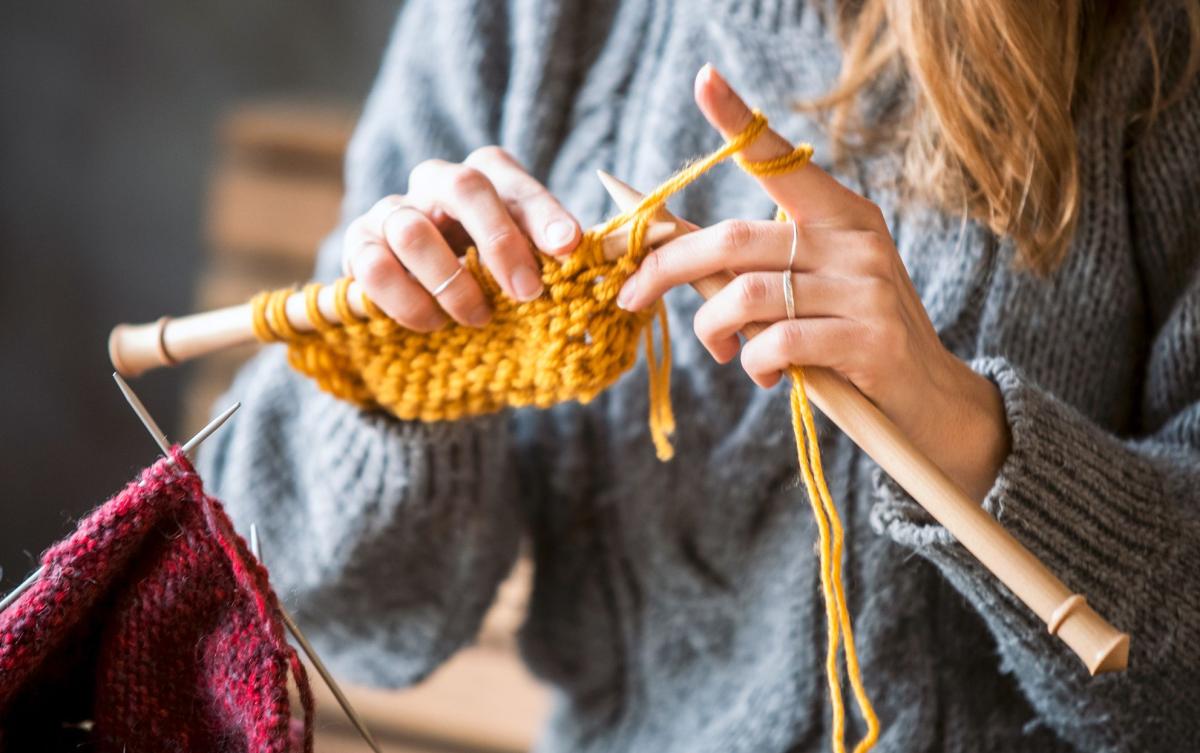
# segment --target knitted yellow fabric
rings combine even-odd
[[[538,299],[520,304],[504,295],[472,247],[466,254],[466,268],[479,281],[494,310],[492,320],[481,329],[449,324],[436,332],[420,333],[404,329],[364,297],[367,320],[356,319],[348,304],[349,277],[333,283],[339,323],[325,320],[317,307],[320,284],[306,286],[307,314],[317,331],[299,332],[286,320],[285,304],[293,289],[260,293],[252,302],[256,334],[263,342],[285,341],[291,366],[314,379],[321,389],[366,408],[382,408],[405,420],[438,421],[492,413],[508,407],[547,407],[569,400],[588,402],[634,365],[640,340],[647,354],[650,398],[649,428],[660,460],[673,456],[669,438],[675,427],[669,399],[670,346],[665,310],[661,301],[648,310],[631,314],[615,305],[617,293],[648,252],[644,242],[647,224],[669,197],[730,156],[750,175],[777,175],[804,167],[812,155],[808,144],[776,159],[753,162],[736,155],[767,128],[766,118],[756,110],[750,126],[713,153],[685,167],[644,198],[638,206],[585,233],[578,249],[564,261],[539,254],[545,291]],[[878,738],[879,724],[863,687],[841,576],[843,530],[824,477],[814,424],[800,367],[790,369],[793,422],[802,476],[819,529],[821,581],[827,616],[828,645],[826,667],[831,696],[833,751],[844,752],[844,715],[838,657],[844,639],[847,672],[868,732],[854,751],[866,753]],[[628,251],[614,261],[603,258],[602,238],[629,223]],[[658,318],[662,355],[655,358],[652,322]]]

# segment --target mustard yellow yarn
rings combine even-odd
[[[519,304],[503,294],[473,247],[466,252],[466,268],[479,281],[495,312],[489,324],[479,329],[452,324],[429,334],[404,329],[364,297],[367,320],[355,318],[348,303],[349,277],[332,283],[339,322],[326,321],[317,306],[320,284],[305,286],[306,313],[317,331],[301,333],[286,320],[286,302],[293,289],[260,293],[252,302],[255,331],[260,340],[286,342],[291,367],[315,380],[321,389],[366,408],[382,408],[405,420],[438,421],[492,413],[508,407],[536,406],[544,408],[572,399],[587,403],[635,364],[640,338],[647,357],[650,404],[649,424],[658,457],[666,461],[673,453],[669,438],[676,428],[669,398],[670,348],[666,312],[661,301],[647,311],[632,313],[615,306],[617,293],[648,252],[645,242],[646,227],[665,200],[732,155],[743,170],[755,176],[779,175],[803,167],[811,158],[812,148],[805,144],[774,160],[749,161],[736,154],[767,129],[766,117],[756,111],[751,124],[717,151],[685,167],[644,198],[638,206],[585,233],[578,250],[565,260],[539,255],[545,292],[536,300]],[[879,722],[864,689],[842,579],[843,529],[824,476],[811,408],[805,391],[803,369],[790,368],[792,417],[801,474],[818,527],[821,584],[826,610],[828,640],[826,666],[832,709],[832,749],[844,753],[845,716],[838,659],[844,646],[848,678],[868,731],[854,752],[866,753],[879,738]],[[629,223],[628,252],[611,262],[603,257],[602,238]],[[661,356],[655,353],[653,323],[659,321]]]

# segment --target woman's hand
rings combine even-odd
[[[797,223],[797,253],[791,271],[796,318],[788,320],[782,273],[787,269],[793,230],[789,222],[732,220],[685,235],[651,253],[621,291],[618,303],[631,310],[643,309],[673,287],[728,270],[736,273],[735,279],[700,308],[693,323],[699,339],[718,362],[727,363],[741,350],[741,365],[759,386],[771,387],[791,364],[830,367],[846,377],[973,497],[983,499],[1008,451],[1009,438],[1003,405],[997,389],[943,347],[908,276],[878,208],[812,164],[791,173],[758,179],[764,188]],[[715,71],[707,65],[696,79],[696,100],[709,121],[728,139],[750,123],[751,111]],[[748,160],[762,160],[788,153],[792,145],[773,132],[764,133],[743,152]],[[742,347],[737,333],[752,321],[770,325]]]
[[[482,261],[508,296],[521,301],[533,300],[542,292],[541,274],[529,239],[544,253],[563,256],[576,248],[582,235],[578,222],[513,157],[497,146],[479,148],[460,164],[431,159],[418,165],[410,175],[407,195],[387,196],[346,228],[342,257],[344,273],[352,275],[383,312],[409,329],[428,332],[444,325],[448,316],[467,326],[483,326],[492,315],[479,284],[470,274],[457,274],[462,268],[459,257],[468,245],[477,245]]]

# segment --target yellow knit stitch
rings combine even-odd
[[[564,261],[539,254],[545,293],[534,301],[518,303],[503,295],[473,247],[467,251],[466,266],[480,283],[494,310],[491,322],[480,329],[451,324],[432,333],[413,332],[394,322],[364,298],[370,316],[364,321],[348,315],[348,279],[337,281],[335,296],[343,323],[326,322],[314,304],[318,288],[308,287],[308,313],[318,331],[300,333],[286,320],[284,304],[292,289],[261,293],[253,301],[255,333],[263,341],[286,341],[291,366],[314,379],[323,390],[365,407],[386,409],[401,419],[429,421],[448,420],[529,405],[547,407],[571,399],[588,402],[635,363],[639,338],[644,336],[650,377],[650,428],[659,458],[670,459],[674,421],[669,402],[669,339],[662,302],[646,311],[631,314],[614,305],[617,293],[645,256],[645,232],[652,215],[672,195],[753,140],[766,126],[766,118],[757,113],[750,126],[716,152],[686,167],[645,197],[637,207],[614,217],[602,227],[585,233],[578,250]],[[630,224],[628,252],[614,261],[604,259],[601,239],[625,224]],[[651,323],[656,315],[662,329],[662,357],[654,359]]]
[[[367,408],[382,408],[405,420],[438,421],[491,413],[509,407],[536,406],[544,408],[569,400],[588,402],[632,367],[637,357],[638,337],[643,339],[648,368],[650,429],[658,457],[666,461],[673,453],[669,438],[676,428],[669,399],[670,341],[664,303],[633,314],[615,306],[616,294],[646,255],[645,236],[648,222],[668,198],[732,155],[743,170],[755,176],[779,175],[805,166],[813,154],[805,144],[780,158],[751,162],[736,154],[766,130],[767,119],[757,111],[748,127],[716,151],[678,171],[631,210],[620,213],[599,228],[585,233],[578,250],[564,261],[539,254],[545,293],[533,302],[517,303],[503,294],[473,247],[466,253],[466,268],[479,282],[494,310],[490,323],[480,329],[451,324],[431,333],[413,332],[394,322],[364,296],[365,320],[354,318],[348,302],[349,277],[333,283],[339,323],[325,321],[317,305],[320,284],[305,286],[306,310],[317,331],[301,333],[287,321],[284,306],[293,289],[261,293],[252,300],[255,333],[262,341],[285,341],[291,366],[314,379],[323,390]],[[864,688],[842,581],[843,529],[824,476],[812,413],[804,387],[803,369],[790,368],[793,425],[801,474],[819,530],[820,578],[825,603],[828,638],[826,665],[832,710],[832,740],[834,753],[844,753],[844,710],[838,661],[839,650],[844,644],[848,677],[868,731],[854,753],[866,753],[878,739],[879,723]],[[603,257],[602,238],[629,223],[628,252],[611,262]],[[662,355],[655,358],[653,320],[659,321]]]

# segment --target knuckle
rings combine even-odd
[[[365,215],[361,215],[348,223],[343,235],[343,245],[348,251],[357,248],[357,245],[365,235],[366,225],[367,220]]]
[[[360,250],[352,259],[351,263],[355,278],[361,282],[369,293],[376,292],[388,284],[396,270],[395,266],[385,251],[377,246],[373,245]]]
[[[645,257],[640,267],[639,273],[639,277],[643,279],[657,280],[667,275],[671,265],[665,260],[666,254],[662,251],[655,251]]]
[[[802,329],[795,322],[785,322],[775,328],[779,351],[785,355],[789,361],[795,361],[800,355],[805,344],[805,340]]]
[[[484,174],[475,168],[460,165],[449,177],[448,186],[450,192],[455,196],[461,198],[470,198],[488,190],[492,185]]]
[[[421,245],[429,240],[430,233],[436,231],[428,220],[417,211],[401,211],[396,212],[389,216],[385,229],[385,233],[389,242],[398,253]]]
[[[403,201],[403,197],[398,194],[389,194],[376,202],[372,207],[372,211],[378,211],[392,208],[398,205]]]
[[[514,249],[526,250],[528,248],[523,235],[514,227],[510,225],[497,228],[491,231],[484,240],[483,249],[489,251],[503,250],[508,251]]]
[[[757,305],[768,297],[768,285],[764,276],[757,274],[743,274],[738,277],[739,285],[736,298],[736,305],[743,311],[749,311],[755,309]]]
[[[559,205],[547,189],[534,179],[523,175],[520,180],[513,180],[508,188],[508,199],[517,204],[524,205],[530,210],[547,215],[559,209]]]
[[[433,174],[448,164],[444,160],[436,159],[429,159],[418,163],[412,169],[409,174],[408,181],[409,190],[411,191],[430,182]]]
[[[511,158],[508,152],[501,147],[494,145],[487,145],[474,149],[464,161],[464,164],[474,165],[475,164],[494,164],[504,162],[510,162]]]
[[[875,227],[882,228],[886,227],[886,221],[882,209],[875,203],[868,200],[865,201],[864,214],[866,221],[871,225]]]
[[[892,251],[891,239],[881,232],[868,231],[862,234],[861,243],[869,258],[880,270],[890,267],[890,258]]]
[[[725,220],[719,223],[719,238],[722,246],[737,250],[746,246],[750,241],[752,233],[751,226],[745,220]]]

